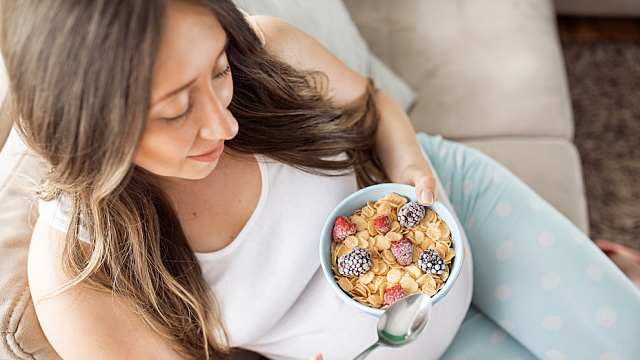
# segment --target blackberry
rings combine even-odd
[[[398,210],[398,220],[401,226],[409,229],[418,224],[420,220],[424,217],[425,213],[425,208],[417,202],[409,202]]]
[[[427,249],[419,256],[418,264],[421,269],[427,273],[438,274],[436,275],[442,274],[445,268],[445,264],[443,260],[435,250],[431,249]]]
[[[355,247],[346,254],[340,257],[338,260],[339,273],[344,276],[353,275],[361,275],[368,271],[372,266],[372,261],[370,252],[367,249],[359,247]]]

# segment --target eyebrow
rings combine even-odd
[[[195,78],[190,81],[179,88],[165,95],[164,95],[153,103],[152,106],[154,106],[159,103],[165,100],[190,87],[196,80]],[[216,63],[220,58],[223,54],[224,54],[228,47],[229,42],[228,37],[227,37],[225,41],[225,45],[224,46],[216,58]]]

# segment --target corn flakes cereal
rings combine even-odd
[[[423,218],[419,223],[409,229],[402,227],[397,220],[398,209],[408,203],[408,199],[395,193],[390,193],[375,202],[369,201],[366,206],[355,211],[349,220],[357,225],[356,234],[348,237],[341,243],[331,242],[332,267],[337,284],[356,301],[371,308],[384,309],[388,307],[384,299],[384,294],[387,289],[400,284],[407,295],[420,292],[433,296],[440,290],[448,278],[455,253],[450,235],[450,229],[433,210],[427,209]],[[338,271],[337,259],[357,246],[365,248],[370,252],[372,260],[371,269],[362,275],[341,276]],[[445,269],[441,275],[424,273],[417,265],[420,254],[427,249],[434,249],[445,262]],[[410,238],[414,245],[411,264],[404,266],[398,264],[391,250],[391,243],[404,237]],[[375,227],[374,218],[384,214],[388,215],[391,220],[390,231],[384,236]]]
[[[358,246],[359,242],[357,237],[352,235],[350,236],[348,236],[344,241],[344,245],[350,248],[352,248]]]

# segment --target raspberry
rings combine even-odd
[[[420,220],[424,217],[425,213],[425,208],[417,202],[409,202],[402,207],[398,211],[398,220],[401,226],[409,229],[418,224]]]
[[[390,305],[394,303],[396,301],[406,296],[406,295],[401,285],[397,285],[387,289],[387,290],[384,295],[384,300]]]
[[[421,269],[427,273],[438,274],[442,274],[445,268],[445,264],[443,260],[435,250],[431,249],[427,249],[420,255],[419,259],[418,264]]]
[[[348,218],[344,216],[339,216],[335,221],[334,226],[332,233],[333,241],[337,242],[341,242],[345,240],[345,238],[356,233],[357,225],[350,222]]]
[[[391,220],[389,216],[390,215],[384,214],[379,216],[378,216],[374,221],[375,228],[381,233],[386,235],[391,229]]]
[[[338,259],[339,273],[344,276],[355,275],[361,275],[368,271],[372,266],[372,261],[370,252],[367,249],[359,247],[355,247],[350,251]]]
[[[413,242],[407,238],[403,238],[397,241],[393,241],[391,244],[391,251],[395,257],[398,263],[403,266],[406,266],[412,263],[413,251]]]

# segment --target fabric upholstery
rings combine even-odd
[[[32,181],[40,177],[41,169],[35,157],[27,155],[27,148],[14,131],[10,135],[0,154],[0,275],[0,331],[2,335],[2,342],[0,346],[0,359],[54,359],[59,358],[46,340],[37,320],[28,286],[27,271],[27,256],[32,230],[37,214],[28,192],[23,187],[33,185]]]
[[[499,136],[536,136],[561,137],[571,140],[573,135],[572,112],[563,60],[555,24],[553,5],[550,0],[493,0],[471,1],[405,0],[345,0],[354,21],[373,52],[417,92],[419,100],[410,114],[416,130],[452,139]]]

